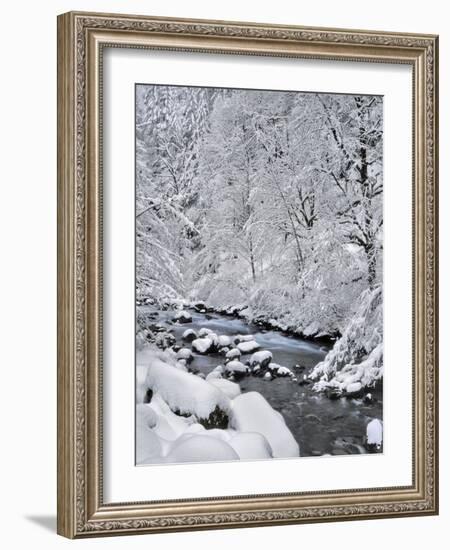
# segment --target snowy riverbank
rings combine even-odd
[[[314,381],[314,390],[335,398],[346,395],[360,397],[372,390],[374,386],[383,382],[383,327],[382,286],[377,284],[374,289],[363,292],[356,305],[354,316],[349,320],[342,334],[336,333],[330,334],[321,329],[318,324],[303,328],[275,319],[266,318],[253,312],[251,307],[244,305],[233,305],[225,307],[214,307],[202,301],[174,300],[163,307],[168,308],[177,308],[172,320],[178,323],[186,323],[192,320],[191,310],[207,315],[214,313],[243,320],[247,325],[254,325],[263,330],[273,330],[304,339],[333,345],[324,360],[316,365],[309,378]],[[194,346],[205,346],[207,340],[199,339]],[[244,342],[237,345],[244,349],[249,345]],[[252,348],[250,344],[248,351],[256,351],[257,347]]]
[[[167,463],[296,457],[300,455],[299,447],[288,428],[281,414],[274,410],[260,393],[254,392],[242,394],[238,384],[225,378],[213,377],[207,380],[188,372],[184,363],[179,361],[169,352],[160,352],[152,346],[147,346],[139,352],[137,362],[136,415],[137,423],[137,464]]]
[[[284,441],[301,448],[301,456],[315,456],[327,454],[351,454],[365,452],[366,427],[372,420],[382,418],[381,403],[375,397],[372,403],[365,403],[360,399],[343,399],[332,401],[313,391],[309,376],[313,369],[326,356],[327,347],[295,337],[249,325],[239,318],[184,309],[156,311],[151,306],[141,306],[141,316],[147,318],[148,328],[140,334],[137,370],[138,463],[208,460],[236,460],[291,456],[271,435],[262,432],[265,425],[272,426]],[[178,449],[179,445],[193,435],[220,439],[220,443],[196,439]],[[206,444],[206,448],[198,455],[195,442]],[[155,442],[154,452],[149,450],[150,440]],[[232,439],[231,447],[238,456],[233,458],[229,448]],[[264,417],[264,426],[254,422]],[[240,452],[232,446],[239,443]]]

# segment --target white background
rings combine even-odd
[[[373,63],[336,62],[247,56],[212,55],[111,48],[104,55],[104,239],[105,248],[104,355],[104,496],[106,502],[132,502],[148,500],[150,486],[152,500],[308,491],[332,489],[406,486],[412,483],[411,393],[404,389],[411,385],[411,355],[404,352],[411,347],[412,276],[411,245],[404,245],[412,242],[411,219],[412,191],[411,123],[412,71],[409,66]],[[387,373],[384,380],[384,454],[338,457],[326,459],[300,459],[177,465],[134,467],[134,420],[135,382],[133,369],[129,368],[134,362],[135,338],[134,326],[135,306],[134,286],[135,216],[134,86],[135,82],[205,85],[351,93],[369,93],[383,95],[384,123],[384,287],[384,359]]]
[[[253,546],[264,549],[279,545],[281,537],[285,545],[343,548],[355,543],[368,549],[391,545],[397,539],[410,549],[446,547],[450,516],[449,474],[450,452],[448,435],[450,412],[449,400],[441,399],[441,515],[437,517],[326,524],[90,540],[72,543],[54,535],[56,504],[56,141],[56,14],[76,9],[238,20],[435,33],[441,34],[441,67],[447,66],[450,52],[450,33],[444,3],[438,1],[398,3],[380,0],[372,4],[361,4],[360,0],[303,2],[287,0],[250,2],[230,0],[226,2],[178,1],[145,3],[137,1],[47,1],[43,3],[19,1],[2,5],[2,82],[0,93],[2,155],[1,174],[0,222],[1,226],[0,343],[1,388],[0,401],[2,425],[1,482],[2,547],[11,548],[59,548],[73,544],[89,547],[146,548],[151,544],[158,548],[216,549]],[[446,121],[450,120],[450,90],[448,72],[443,70],[441,76],[441,152],[450,150],[450,133]],[[441,226],[441,281],[449,281],[449,251],[450,217],[443,211]],[[441,285],[441,333],[445,336],[449,329],[448,286]],[[441,162],[441,206],[448,209],[450,168]],[[441,346],[441,388],[449,388],[448,350]]]

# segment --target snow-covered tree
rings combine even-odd
[[[382,171],[383,109],[382,98],[377,96],[346,95],[141,85],[136,88],[136,187],[137,279],[138,295],[164,302],[173,298],[200,299],[216,307],[245,306],[250,317],[272,319],[310,336],[320,334],[349,334],[360,304],[379,288],[382,280],[383,175]],[[339,345],[351,345],[348,338]],[[374,350],[366,346],[367,357]]]

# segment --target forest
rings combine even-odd
[[[331,374],[349,364],[369,358],[370,380],[382,375],[382,314],[383,174],[382,170],[383,134],[382,97],[290,92],[142,85],[136,87],[136,163],[137,299],[152,298],[157,304],[182,299],[190,301],[201,300],[220,311],[236,306],[249,321],[261,319],[308,337],[344,337],[326,365],[321,366],[320,373]]]
[[[151,85],[136,85],[136,175],[137,463],[296,457],[379,452],[382,447],[383,314],[383,101],[375,96]]]

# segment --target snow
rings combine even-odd
[[[323,391],[329,388],[337,388],[340,392],[344,391],[348,393],[356,393],[364,388],[373,386],[375,382],[381,378],[383,374],[383,344],[381,343],[375,347],[366,359],[357,364],[350,364],[345,366],[339,371],[328,382],[328,375],[323,375],[319,381],[314,386],[315,391]],[[360,390],[355,389],[357,384],[361,384]]]
[[[320,330],[320,326],[318,322],[316,321],[312,321],[307,327],[302,330],[303,334],[308,337],[316,335]]]
[[[252,353],[253,351],[257,350],[260,346],[256,341],[252,340],[250,341],[246,341],[240,342],[237,346],[237,347],[241,353],[246,354]]]
[[[234,348],[232,349],[226,353],[226,359],[233,359],[240,358],[241,356],[241,352],[238,348]]]
[[[207,376],[207,381],[215,387],[221,391],[231,400],[241,394],[241,390],[239,385],[226,379],[217,377],[213,377],[209,378]]]
[[[182,348],[177,352],[176,357],[178,360],[183,359],[188,362],[192,361],[193,359],[193,355],[191,350],[187,348]]]
[[[313,387],[316,391],[324,391],[330,387],[336,387],[342,391],[347,389],[349,385],[359,382],[365,387],[370,387],[383,377],[383,323],[382,288],[379,284],[373,290],[367,289],[360,297],[355,316],[349,322],[341,338],[337,340],[333,348],[327,355],[313,370],[310,376],[313,380],[319,380]],[[361,350],[367,350],[365,356],[360,358]]]
[[[225,335],[221,335],[219,336],[218,337],[218,347],[221,348],[230,346],[232,343],[231,339],[229,336]]]
[[[232,90],[225,97],[219,90],[146,86],[137,87],[136,108],[136,200],[137,204],[136,233],[137,238],[136,279],[139,298],[150,297],[158,302],[177,303],[179,308],[194,306],[198,312],[215,308],[250,319],[259,318],[268,326],[301,330],[308,334],[341,333],[352,316],[358,295],[382,278],[383,184],[383,100],[375,96],[359,97],[334,95]],[[170,149],[170,162],[148,162],[149,152],[154,151],[155,143]],[[315,177],[291,178],[293,165]],[[265,140],[255,139],[255,120],[261,121],[260,133]],[[269,120],[283,120],[285,133],[275,124],[269,124]],[[230,130],[238,127],[243,130],[230,138]],[[283,155],[273,155],[275,149],[283,150]],[[169,178],[174,178],[175,186],[168,185]],[[361,146],[365,150],[364,159],[360,158]]]
[[[209,380],[218,379],[222,378],[222,377],[224,370],[222,366],[220,365],[219,365],[214,369],[206,376],[206,380],[209,381]]]
[[[187,329],[183,334],[182,336],[183,340],[190,341],[191,341],[197,338],[197,336],[196,332],[192,329]]]
[[[274,374],[278,376],[288,376],[293,377],[294,375],[292,371],[287,367],[278,364],[273,362],[271,362],[268,366],[269,370]]]
[[[205,435],[193,435],[187,434],[178,439],[170,451],[165,458],[165,462],[174,463],[205,462],[212,461],[226,461],[239,459],[237,452],[226,442],[218,438],[212,437]]]
[[[160,442],[163,448],[163,451],[166,451],[168,447],[168,442],[174,441],[184,433],[188,426],[195,422],[194,416],[186,418],[175,414],[159,393],[154,393],[151,401],[148,406],[152,409],[157,416],[157,422],[152,431],[160,438]]]
[[[225,367],[217,366],[205,380],[176,368],[176,354],[172,351],[157,351],[147,347],[138,357],[137,364],[138,369],[137,386],[143,399],[149,387],[152,391],[150,403],[138,403],[136,407],[136,459],[138,464],[220,461],[243,459],[251,460],[281,457],[299,456],[299,449],[283,419],[259,393],[253,392],[242,394],[239,385],[221,377],[225,368],[228,373],[242,374],[247,373],[249,368],[238,360],[230,361]],[[197,421],[208,417],[217,408],[225,412],[230,418],[227,429],[206,429]]]
[[[146,404],[137,404],[136,409],[136,423],[141,424],[149,428],[154,428],[157,424],[158,419],[157,415],[150,405]]]
[[[264,368],[264,367],[268,366],[271,361],[273,357],[273,355],[270,351],[266,350],[262,350],[264,351],[260,351],[253,353],[250,359],[250,365],[253,367],[257,365]]]
[[[154,358],[149,367],[146,379],[146,384],[154,393],[158,393],[170,409],[178,411],[182,413],[194,414],[199,418],[208,418],[216,407],[224,411],[229,410],[229,400],[225,394],[201,378],[189,373],[184,372],[169,365],[156,358]]]
[[[142,423],[136,423],[136,462],[140,464],[149,462],[153,459],[161,456],[163,452],[162,444],[159,437],[149,427]]]
[[[320,351],[298,349],[299,357],[279,344],[273,329],[287,330],[299,336],[341,335],[324,360],[313,368],[314,390],[329,392],[328,396],[363,395],[383,377],[382,281],[383,277],[383,99],[377,96],[272,92],[257,90],[228,90],[226,94],[215,88],[156,86],[147,84],[136,86],[136,238],[137,350],[151,342],[165,349],[178,348],[182,331],[184,346],[192,347],[199,368],[207,372],[223,358],[197,355],[221,351],[227,360],[247,359],[258,350],[269,349],[287,366],[296,362],[305,350],[307,370],[323,357]],[[167,446],[179,432],[195,430],[195,419],[180,418],[157,404],[173,397],[170,382],[151,396],[146,383],[154,359],[136,364],[136,400],[140,405],[152,398],[149,407],[160,408],[161,421],[151,428],[144,424],[143,430],[161,431],[170,439],[160,438],[161,458],[169,451]],[[289,368],[276,364],[266,357],[251,366],[261,377],[293,376]],[[166,364],[168,378],[170,370],[186,377],[190,356],[184,349],[179,355],[155,356]],[[283,393],[278,391],[289,379],[263,384],[260,379],[245,379],[247,387],[259,387],[279,404]],[[214,369],[206,383],[209,389],[220,391],[210,380],[221,380],[222,372]],[[184,384],[181,388],[183,400],[192,400],[196,389]],[[255,337],[248,334],[254,322],[269,334]],[[214,311],[230,314],[228,332]],[[174,319],[179,323],[171,335],[166,328]],[[358,407],[359,403],[343,400],[338,406]],[[291,386],[288,392],[294,402],[300,399]],[[196,331],[184,331],[194,317]],[[223,432],[208,432],[207,437],[223,437]],[[206,316],[202,326],[198,312],[214,314]],[[228,355],[231,340],[238,347]],[[227,367],[227,382],[235,376]]]
[[[246,365],[245,365],[239,361],[235,360],[228,362],[225,366],[225,368],[226,372],[235,373],[247,373],[248,369]]]
[[[372,419],[367,426],[366,431],[366,440],[368,445],[374,445],[378,447],[381,447],[383,439],[383,426],[380,420],[376,419]]]
[[[213,345],[213,341],[211,338],[207,337],[203,337],[201,338],[195,339],[192,343],[192,349],[197,352],[203,354],[208,353]]]
[[[268,441],[262,434],[254,432],[240,432],[230,439],[229,443],[239,456],[240,459],[245,460],[267,459],[273,457],[272,449]]]
[[[148,365],[139,364],[137,359],[135,374],[136,394],[136,403],[143,403],[147,391],[146,380],[148,369]]]
[[[345,389],[348,395],[355,394],[357,394],[361,392],[363,388],[363,385],[359,382],[355,382],[348,384]]]
[[[256,432],[264,436],[270,444],[274,457],[279,458],[298,457],[300,453],[299,445],[295,440],[281,415],[272,408],[262,395],[256,392],[249,392],[240,395],[232,401],[232,408],[230,421],[231,427],[241,432]]]
[[[182,323],[188,323],[192,321],[192,315],[189,313],[183,310],[176,312],[174,316],[173,315],[173,320]]]

